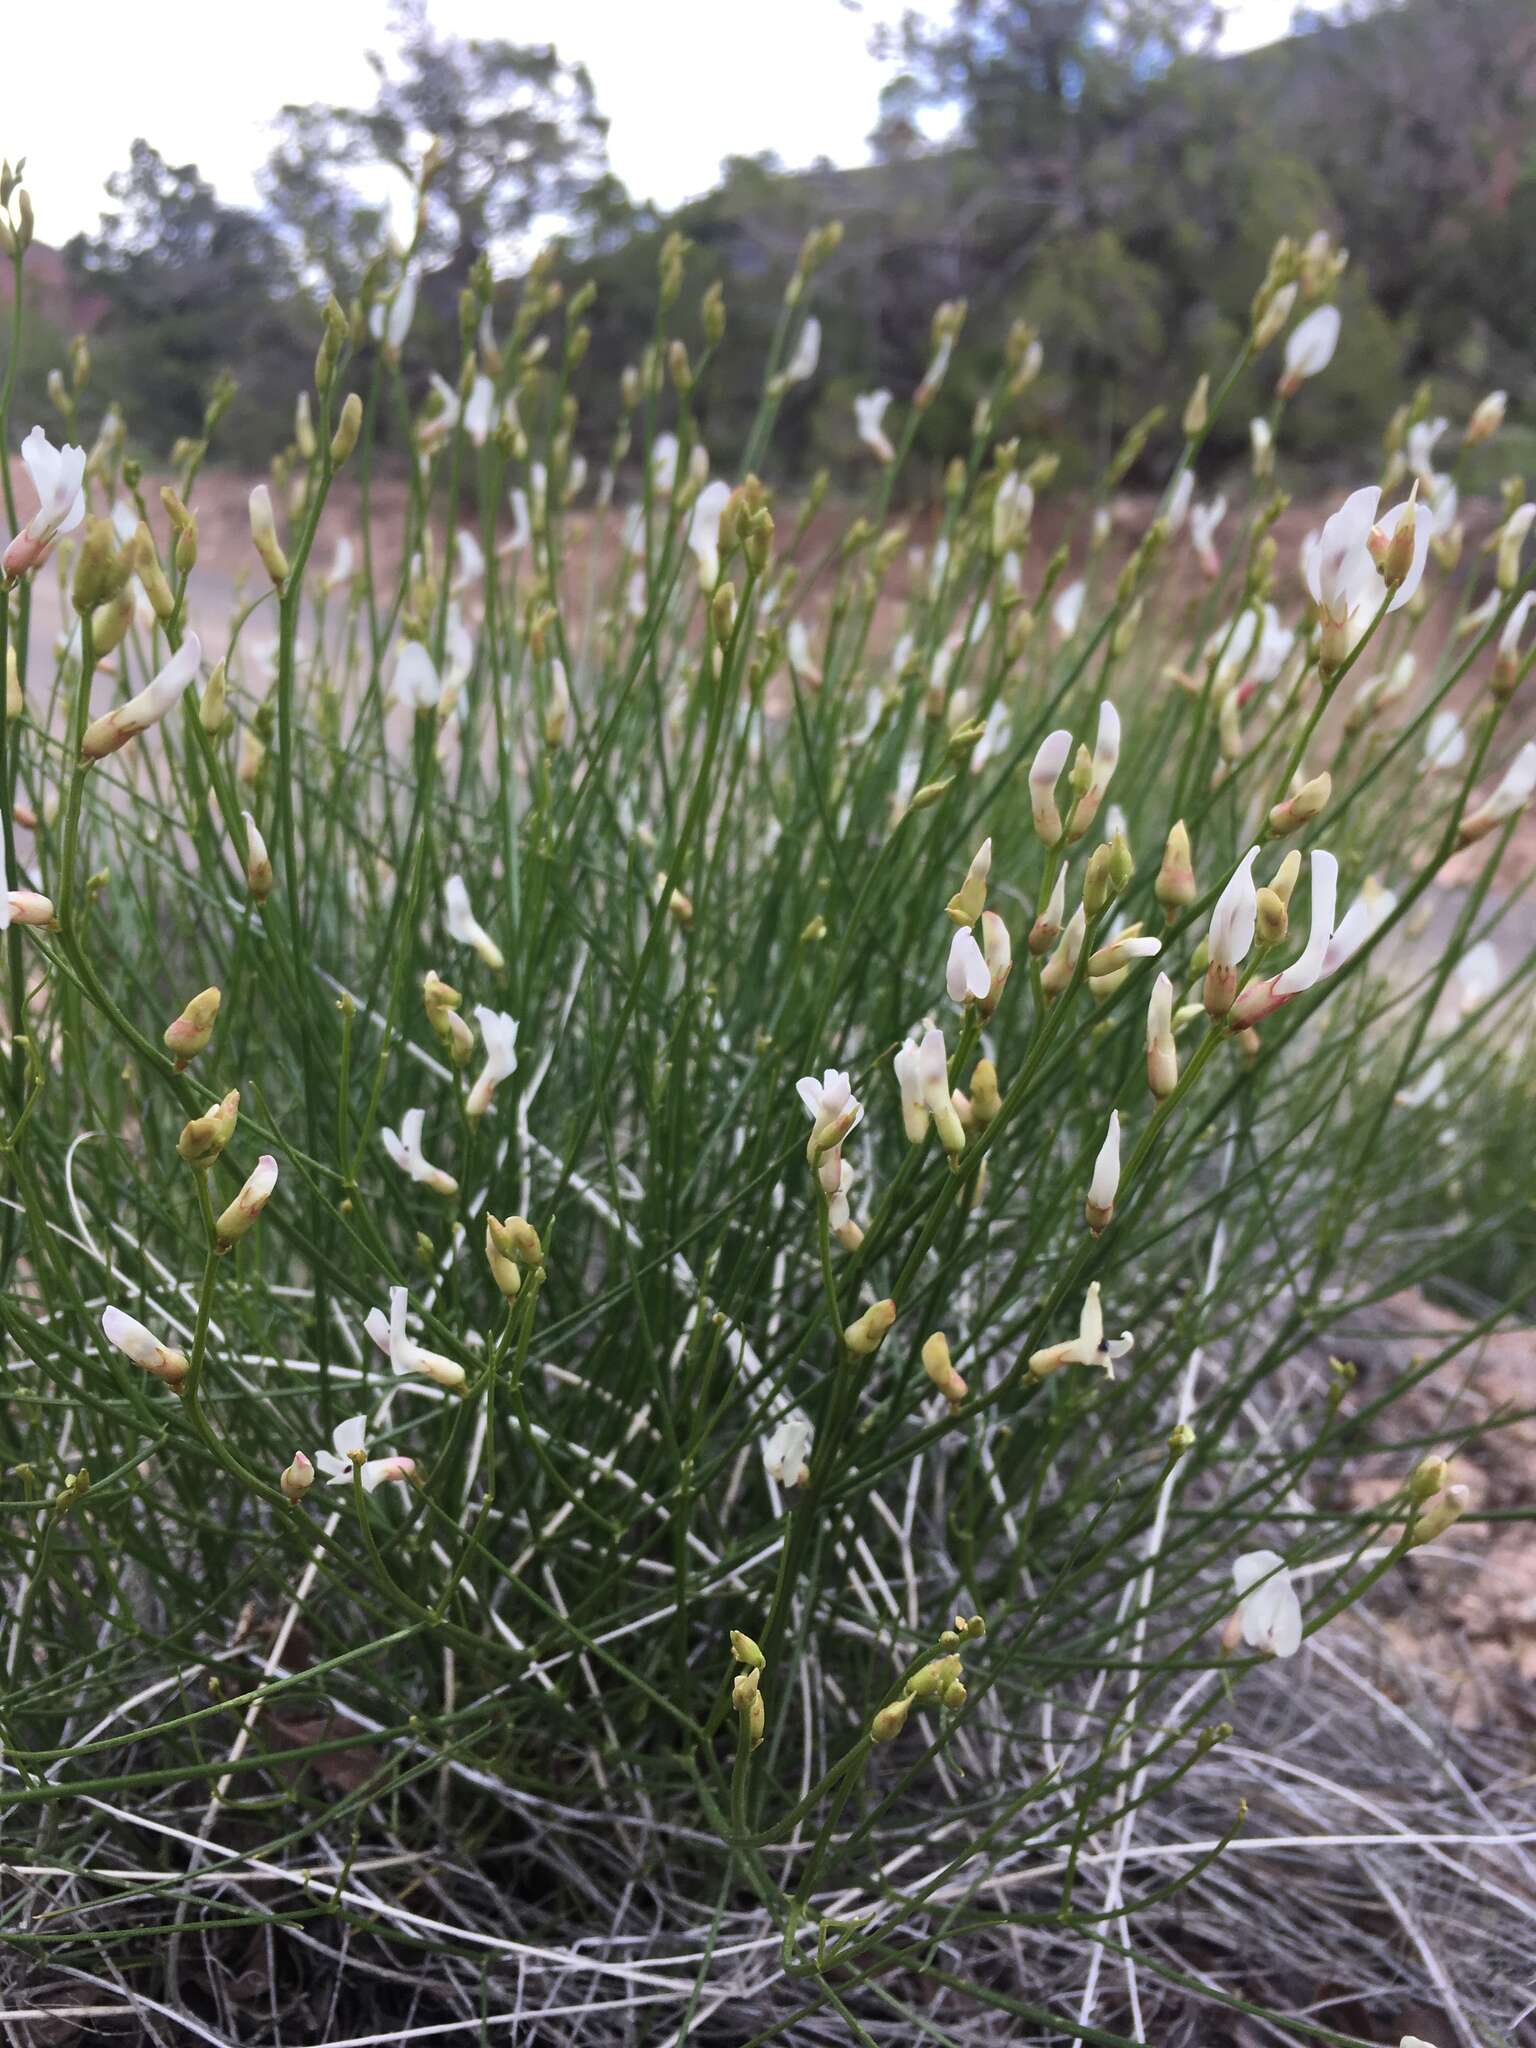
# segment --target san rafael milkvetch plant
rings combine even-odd
[[[230,600],[199,566],[200,438],[152,492],[109,409],[87,450],[88,362],[76,352],[62,444],[32,425],[6,483],[3,958],[4,1578],[0,1897],[13,2014],[79,2013],[140,2039],[656,2041],[1393,2040],[1415,2016],[1504,2024],[1530,1869],[1499,1757],[1468,1754],[1376,1630],[1476,1564],[1481,1440],[1502,1419],[1470,1398],[1477,1338],[1518,1308],[1465,1280],[1510,1219],[1494,1100],[1530,1109],[1532,954],[1516,837],[1536,767],[1520,728],[1532,507],[1512,488],[1484,546],[1462,542],[1456,468],[1421,405],[1391,425],[1385,481],[1339,495],[1300,554],[1277,545],[1286,421],[1333,353],[1337,250],[1279,244],[1235,362],[1194,388],[1160,493],[1121,497],[1154,423],[1125,441],[1092,502],[1046,512],[1054,459],[1009,434],[1049,339],[1019,328],[932,505],[907,491],[915,438],[963,343],[964,306],[940,307],[923,384],[855,401],[868,485],[844,513],[772,487],[775,418],[819,368],[814,292],[832,228],[809,237],[786,291],[747,448],[723,477],[698,426],[728,327],[720,290],[677,332],[687,246],[664,250],[653,345],[623,380],[624,426],[604,458],[581,452],[586,300],[540,258],[514,296],[475,271],[456,365],[413,361],[416,252],[379,258],[356,305],[329,304],[312,388],[249,511],[253,552]],[[1409,1365],[1356,1370],[1385,1301],[1457,1268],[1456,1313]],[[1275,396],[1252,426],[1252,483],[1207,487],[1201,450],[1240,371],[1259,365]],[[1480,1967],[1448,1980],[1424,1887],[1453,1897]],[[5,240],[24,319],[31,212],[7,171]],[[387,497],[380,421],[410,446],[404,496]],[[1498,431],[1491,397],[1458,447]]]

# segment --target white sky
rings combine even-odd
[[[25,157],[40,239],[55,245],[98,222],[106,177],[126,164],[131,141],[141,134],[172,163],[194,162],[225,199],[239,204],[255,198],[254,174],[269,150],[271,117],[286,100],[369,104],[373,80],[363,52],[389,49],[390,0],[204,0],[200,8],[146,14],[115,0],[72,0],[57,14],[50,6],[7,5],[0,66],[0,155]],[[843,165],[863,162],[885,72],[866,48],[874,25],[901,17],[900,0],[597,0],[432,0],[431,17],[440,30],[557,45],[562,57],[586,63],[609,128],[609,160],[634,197],[670,206],[710,188],[722,157],[773,149],[793,168],[824,155]],[[1293,0],[1228,0],[1228,47],[1253,47],[1286,32]],[[942,0],[922,0],[921,12],[943,13]]]

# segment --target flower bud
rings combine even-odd
[[[109,1306],[102,1315],[102,1329],[109,1342],[140,1368],[163,1380],[178,1394],[189,1371],[189,1362],[183,1353],[160,1342],[139,1321],[113,1306]]]
[[[1444,1457],[1432,1455],[1420,1461],[1413,1470],[1408,1481],[1408,1496],[1415,1505],[1422,1505],[1446,1487],[1449,1477],[1449,1468]]]
[[[251,1229],[266,1206],[278,1179],[278,1165],[273,1155],[263,1154],[235,1198],[217,1218],[215,1236],[220,1250],[228,1249]]]
[[[238,1119],[239,1090],[232,1090],[214,1107],[185,1125],[177,1143],[178,1153],[185,1163],[198,1170],[207,1170],[219,1157],[233,1133]]]
[[[343,403],[331,443],[330,457],[333,468],[339,468],[344,464],[356,447],[363,418],[363,405],[360,397],[356,392],[348,394]]]
[[[1408,1547],[1414,1549],[1434,1540],[1444,1533],[1462,1516],[1470,1502],[1470,1490],[1462,1484],[1444,1488],[1426,1504],[1412,1526]]]
[[[1146,1027],[1147,1086],[1159,1102],[1172,1094],[1178,1080],[1178,1061],[1172,1021],[1172,985],[1166,973],[1160,972],[1155,979],[1148,1007]]]
[[[935,1332],[924,1343],[921,1350],[921,1362],[926,1375],[951,1406],[957,1406],[965,1400],[968,1390],[966,1382],[955,1370],[952,1363],[947,1339],[942,1332]]]
[[[1035,958],[1041,957],[1054,946],[1061,933],[1064,912],[1066,871],[1064,867],[1058,869],[1046,908],[1040,913],[1030,931],[1027,942],[1028,952]]]
[[[1319,815],[1328,803],[1331,793],[1331,775],[1327,770],[1304,783],[1292,796],[1271,808],[1268,817],[1268,831],[1271,836],[1280,836],[1298,828]]]
[[[983,1128],[991,1124],[1001,1112],[1002,1104],[995,1064],[989,1059],[981,1059],[972,1072],[970,1101],[975,1122]]]
[[[89,517],[76,559],[70,600],[78,613],[92,612],[118,595],[128,583],[130,566],[119,556],[116,531],[109,519]]]
[[[1463,447],[1474,447],[1491,438],[1503,425],[1507,403],[1507,394],[1502,390],[1494,390],[1481,400],[1470,415],[1463,437]]]
[[[289,564],[278,540],[270,493],[263,483],[252,488],[249,499],[250,528],[254,546],[274,585],[281,587],[289,574]]]
[[[923,1666],[907,1680],[904,1690],[910,1698],[919,1702],[941,1697],[947,1688],[963,1675],[962,1659],[956,1654],[951,1653],[934,1659]]]
[[[755,1640],[738,1630],[732,1629],[729,1634],[732,1654],[736,1661],[758,1672],[762,1672],[766,1667],[766,1658]]]
[[[199,722],[210,739],[218,737],[227,727],[229,720],[226,680],[226,664],[221,660],[214,668],[202,693],[198,710]]]
[[[1279,944],[1286,936],[1288,928],[1287,906],[1273,888],[1265,886],[1256,891],[1256,936],[1265,947]]]
[[[194,997],[163,1034],[163,1043],[174,1056],[177,1071],[183,1071],[190,1060],[206,1049],[213,1032],[221,1001],[221,991],[216,987],[210,987]]]
[[[1185,435],[1192,438],[1204,432],[1209,420],[1210,377],[1208,373],[1201,373],[1186,404],[1183,415],[1182,424]]]
[[[292,1463],[281,1472],[279,1483],[281,1490],[288,1501],[296,1506],[314,1483],[314,1467],[309,1457],[301,1451],[296,1451]]]
[[[904,1694],[901,1698],[878,1711],[873,1718],[870,1731],[872,1740],[878,1744],[893,1741],[901,1732],[911,1711],[912,1701],[910,1696]]]
[[[272,865],[264,839],[251,812],[242,812],[245,830],[245,849],[244,862],[249,890],[258,902],[264,902],[270,894],[274,879]]]
[[[1155,898],[1171,916],[1176,910],[1193,902],[1197,894],[1189,834],[1182,820],[1177,820],[1169,830],[1159,871],[1154,883]]]
[[[973,927],[984,911],[992,854],[992,843],[989,836],[973,856],[963,883],[946,907],[946,914],[956,926],[967,929]]]
[[[749,1712],[752,1702],[759,1692],[761,1665],[746,1669],[734,1678],[732,1686],[732,1707],[738,1713]]]
[[[1114,895],[1109,846],[1101,843],[1092,853],[1085,871],[1083,887],[1083,907],[1087,918],[1097,918],[1109,904]]]
[[[868,1357],[876,1352],[896,1320],[897,1311],[895,1302],[888,1298],[876,1302],[844,1330],[844,1341],[847,1349],[854,1356]]]

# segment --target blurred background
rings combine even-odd
[[[288,437],[293,399],[308,377],[326,291],[347,299],[385,237],[410,238],[409,176],[434,134],[447,152],[430,208],[413,354],[419,363],[455,359],[458,294],[473,263],[488,256],[509,298],[534,249],[558,237],[568,283],[595,280],[594,367],[577,443],[600,461],[618,414],[617,379],[653,334],[657,249],[673,227],[697,244],[686,291],[723,281],[733,336],[701,406],[717,469],[740,452],[785,278],[807,227],[840,217],[846,238],[815,287],[825,332],[819,376],[791,393],[775,439],[781,471],[853,474],[852,394],[881,385],[904,397],[921,377],[935,303],[964,296],[971,311],[957,367],[923,427],[913,493],[960,444],[1012,319],[1038,327],[1046,364],[1018,423],[1032,444],[1061,453],[1064,485],[1097,469],[1125,428],[1160,403],[1170,419],[1148,442],[1141,481],[1160,475],[1193,377],[1229,362],[1274,238],[1324,225],[1350,250],[1339,357],[1287,418],[1288,447],[1325,486],[1375,473],[1384,424],[1424,379],[1453,419],[1494,385],[1511,392],[1511,426],[1463,488],[1536,464],[1530,312],[1536,296],[1536,7],[1532,0],[1368,0],[1292,14],[1279,0],[944,0],[907,10],[883,0],[788,0],[736,10],[699,0],[620,10],[608,0],[351,0],[330,10],[279,0],[247,12],[207,72],[173,41],[124,30],[120,9],[85,0],[68,33],[88,35],[93,12],[112,35],[59,99],[12,107],[0,145],[25,159],[39,225],[15,418],[57,424],[44,387],[74,333],[90,337],[93,404],[122,407],[134,453],[160,464],[177,436],[194,433],[221,370],[239,383],[214,456],[235,467],[260,468]],[[6,26],[7,72],[34,85],[61,74],[59,18],[31,9]],[[1246,418],[1263,403],[1271,372],[1255,371],[1209,451],[1206,482],[1244,458]]]

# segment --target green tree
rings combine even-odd
[[[77,235],[63,252],[78,274],[111,305],[93,342],[98,361],[96,387],[121,397],[134,435],[161,452],[177,435],[197,433],[212,383],[221,369],[235,368],[241,389],[220,433],[223,452],[264,461],[274,444],[273,417],[286,415],[296,383],[304,381],[318,328],[312,309],[298,290],[282,240],[262,216],[222,203],[194,164],[171,165],[142,138],[133,143],[128,168],[107,181],[112,204],[95,235]]]
[[[435,295],[446,303],[479,255],[506,251],[546,221],[579,222],[593,216],[610,232],[620,195],[606,165],[606,127],[584,67],[562,63],[555,48],[441,35],[429,24],[424,0],[402,0],[397,16],[398,50],[394,64],[370,52],[378,92],[371,108],[287,105],[279,120],[280,138],[266,168],[262,188],[276,218],[294,239],[303,263],[340,291],[350,288],[379,241],[384,209],[358,189],[358,175],[387,165],[413,181],[419,168],[423,135],[437,140],[441,162],[428,188],[420,242],[424,266],[439,277]]]

